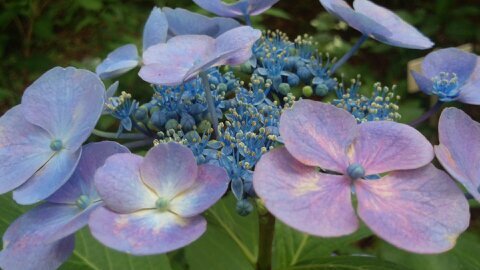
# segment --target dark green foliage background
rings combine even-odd
[[[185,8],[207,14],[189,0],[126,1],[108,0],[0,0],[0,115],[19,102],[24,89],[41,74],[56,65],[65,66],[71,65],[92,70],[108,52],[125,43],[140,43],[142,27],[153,5]],[[281,269],[446,269],[480,269],[480,209],[476,204],[471,206],[472,218],[470,229],[461,236],[455,249],[442,255],[431,256],[410,254],[396,249],[375,237],[364,227],[352,236],[335,239],[322,239],[306,236],[278,223],[274,251],[274,269]],[[185,249],[164,256],[133,258],[107,249],[99,245],[85,229],[77,235],[77,248],[71,259],[61,269],[230,269],[234,270],[253,269],[238,247],[238,243],[248,249],[252,256],[256,256],[257,221],[255,213],[244,219],[233,212],[233,202],[226,198],[205,216],[209,221],[209,229],[201,239]],[[478,54],[480,41],[480,2],[476,0],[446,0],[424,1],[378,0],[374,2],[393,9],[437,43],[437,47],[450,47],[472,42]],[[359,36],[357,32],[342,25],[325,12],[317,0],[281,0],[274,8],[262,16],[254,18],[255,27],[282,30],[292,38],[304,33],[312,34],[319,43],[319,50],[338,57],[345,53]],[[422,94],[406,94],[407,61],[423,56],[429,52],[393,48],[370,40],[342,71],[347,79],[362,73],[365,88],[368,92],[374,82],[379,81],[387,85],[396,84],[402,97],[401,107],[402,121],[407,122],[422,114],[432,102],[430,98]],[[0,197],[0,235],[4,232],[10,222],[26,209],[16,206],[8,194]],[[147,84],[140,81],[134,71],[121,79],[121,89],[133,92],[136,97],[147,98],[151,92]],[[420,128],[436,144],[436,124],[434,119]],[[464,109],[479,121],[480,113],[478,107],[462,105]],[[107,118],[100,123],[101,128],[115,130],[117,123]],[[370,256],[348,256],[353,254]]]

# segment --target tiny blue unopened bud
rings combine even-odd
[[[300,81],[300,78],[295,74],[291,74],[291,75],[287,77],[288,84],[291,86],[295,86],[299,85]]]
[[[153,112],[153,113],[150,120],[153,125],[158,129],[161,129],[165,124],[167,120],[166,114],[163,111],[157,110]]]
[[[81,195],[76,201],[76,206],[83,210],[90,206],[91,202],[90,198],[89,197],[85,195]]]
[[[307,67],[303,66],[297,69],[297,74],[302,81],[307,82],[311,80],[312,75],[310,71]]]
[[[280,84],[278,89],[280,94],[284,95],[288,95],[286,94],[290,93],[291,89],[289,84],[285,83],[282,83]]]
[[[197,131],[200,133],[207,133],[212,127],[211,123],[207,120],[202,120],[198,126],[197,127]]]
[[[250,214],[253,210],[253,206],[248,200],[244,199],[237,201],[236,206],[236,210],[238,214],[242,216],[246,216]]]
[[[160,198],[162,197],[158,198],[156,202],[155,203],[156,209],[162,212],[163,212],[167,211],[169,207],[169,201],[164,198]]]
[[[135,112],[135,119],[139,121],[145,121],[148,115],[148,108],[145,106],[140,106]]]
[[[224,83],[221,83],[217,85],[217,91],[222,92],[226,92],[228,90],[228,86]]]
[[[168,130],[172,129],[175,130],[177,129],[179,125],[178,121],[174,119],[171,119],[167,121],[165,125],[165,129]]]
[[[52,139],[50,146],[51,150],[55,151],[56,152],[57,152],[63,149],[63,142],[61,140],[57,139],[53,140]]]
[[[329,91],[329,89],[327,85],[323,84],[318,84],[315,88],[315,94],[318,96],[322,97],[327,95]]]
[[[348,176],[353,180],[359,179],[364,177],[365,175],[365,170],[362,165],[355,163],[348,166],[347,171]]]
[[[194,118],[189,114],[185,113],[183,113],[181,117],[180,123],[184,131],[188,131],[192,130],[196,123]]]

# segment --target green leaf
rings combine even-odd
[[[148,256],[143,257],[130,255],[118,252],[104,246],[94,239],[89,232],[88,228],[84,228],[76,234],[75,248],[74,252],[67,262],[65,262],[59,269],[72,270],[97,270],[120,269],[131,270],[136,269],[148,270],[152,269],[171,270],[170,264],[166,255]],[[9,194],[0,196],[0,204],[2,207],[0,218],[0,233],[2,236],[11,223],[22,214],[32,207],[17,205],[13,200]]]
[[[308,263],[291,267],[284,270],[407,270],[408,268],[389,262],[378,259],[379,258],[364,256],[335,256],[337,257],[332,257],[320,259],[317,259]]]
[[[364,226],[361,226],[357,232],[348,236],[333,238],[321,238],[308,235],[295,230],[280,222],[277,222],[274,244],[274,269],[283,269],[297,265],[300,261],[306,261],[321,257],[327,257],[334,253],[340,253],[345,249],[349,249],[352,244],[373,234]]]
[[[427,255],[413,254],[396,248],[385,242],[382,242],[377,249],[378,251],[378,256],[384,259],[404,265],[414,270],[434,269],[437,270],[461,270],[480,269],[480,256],[477,254],[480,249],[480,238],[477,232],[467,232],[460,236],[455,247],[451,250],[445,253],[436,255]]]
[[[3,235],[10,224],[16,219],[23,213],[29,209],[31,207],[25,206],[21,206],[16,204],[11,197],[11,193],[0,196],[1,213],[0,216],[0,235]]]
[[[166,255],[146,256],[134,256],[115,251],[101,244],[92,237],[87,227],[76,233],[75,251],[70,258],[60,269],[71,270],[75,269],[98,270],[113,270],[119,269],[132,270],[143,269],[141,270],[155,269],[170,270],[171,268],[168,259]]]
[[[207,232],[198,240],[186,248],[186,256],[191,270],[202,270],[206,269],[213,270],[236,269],[248,270],[253,268],[258,252],[258,217],[255,211],[246,217],[242,217],[235,212],[235,199],[230,195],[220,201],[205,214],[208,222]]]

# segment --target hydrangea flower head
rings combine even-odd
[[[142,79],[150,83],[162,85],[178,85],[195,77],[202,71],[204,71],[211,67],[223,65],[235,65],[243,63],[251,57],[252,53],[251,47],[256,40],[260,38],[261,32],[248,26],[242,26],[228,31],[221,35],[215,39],[205,35],[189,35],[177,36],[171,39],[166,43],[158,44],[149,48],[144,54],[144,65],[141,69],[139,74]]]
[[[258,15],[264,12],[270,8],[280,0],[240,0],[232,4],[228,4],[220,0],[194,0],[195,3],[204,9],[223,17],[242,17],[254,15]]]
[[[478,201],[480,201],[480,169],[478,165],[480,162],[480,124],[476,122],[461,110],[454,108],[447,108],[442,112],[439,123],[439,136],[440,144],[435,147],[436,157],[447,171],[456,179],[463,184],[471,195]]]
[[[133,154],[118,154],[107,159],[104,166],[98,170],[95,176],[95,183],[98,191],[106,206],[99,208],[92,213],[89,224],[92,234],[102,243],[112,248],[136,255],[143,255],[163,253],[185,246],[198,238],[206,231],[206,221],[200,214],[216,202],[225,192],[228,186],[228,178],[224,169],[208,164],[197,166],[193,153],[186,147],[176,143],[159,144],[150,150],[144,158]]]
[[[368,0],[355,0],[353,3],[354,9],[352,9],[348,3],[343,0],[320,0],[320,2],[327,11],[344,21],[349,25],[359,31],[363,34],[386,44],[399,47],[415,49],[426,49],[431,48],[434,44],[426,37],[415,28],[403,20],[397,15],[385,8],[375,4]]]
[[[474,54],[465,52],[455,48],[448,48],[435,51],[427,55],[422,64],[422,73],[411,71],[421,91],[429,95],[437,95],[440,101],[447,102],[457,100],[464,103],[471,104],[480,105],[480,57]]]
[[[0,193],[4,193],[14,190],[13,197],[19,204],[33,204],[46,198],[55,192],[69,179],[78,163],[82,152],[81,145],[89,137],[97,122],[102,112],[104,105],[105,88],[99,77],[89,71],[76,69],[71,67],[65,68],[56,67],[47,72],[26,89],[21,104],[11,109],[0,118],[0,181]]]
[[[372,231],[387,241],[400,248],[419,253],[432,253],[441,252],[452,248],[458,235],[467,228],[469,221],[469,206],[464,196],[448,175],[429,164],[433,157],[433,148],[425,137],[413,128],[406,125],[388,121],[367,122],[359,124],[351,114],[332,105],[313,101],[302,100],[295,103],[292,109],[283,113],[280,122],[280,134],[286,146],[275,149],[263,155],[255,169],[253,180],[255,191],[274,215],[287,224],[306,233],[327,237],[344,235],[352,233],[358,228],[358,220],[352,205],[351,194],[353,190],[358,200],[358,215]]]
[[[229,30],[241,26],[238,22],[232,19],[224,18],[211,18],[179,8],[175,9],[165,8],[161,9],[155,6],[145,24],[143,32],[143,50],[144,52],[151,46],[161,43],[165,43],[169,38],[179,35],[206,35],[216,37]],[[96,73],[103,79],[113,78],[129,71],[141,64],[142,60],[139,55],[137,47],[133,44],[127,44],[116,49],[108,55],[96,69]]]
[[[93,181],[96,169],[103,165],[108,156],[118,153],[129,153],[128,149],[116,143],[105,141],[106,142],[92,143],[84,146],[82,156],[76,169],[69,181],[43,203],[23,215],[11,224],[3,237],[4,248],[0,253],[0,266],[4,269],[55,269],[73,252],[73,234],[87,224],[91,212],[103,204],[94,186]],[[35,258],[34,266],[31,259],[25,262],[25,258]]]

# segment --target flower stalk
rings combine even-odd
[[[434,114],[441,109],[441,107],[445,103],[439,100],[434,104],[435,105],[431,108],[424,114],[417,119],[408,124],[411,125],[409,126],[416,127],[422,123],[427,120]]]
[[[214,102],[210,87],[210,82],[209,84],[208,76],[206,72],[202,71],[199,75],[201,79],[204,88],[206,100],[207,102],[208,110],[214,130],[216,137],[219,138],[218,127],[218,118],[216,114],[216,111]]]
[[[360,48],[367,39],[368,41],[368,36],[366,35],[362,35],[361,37],[349,51],[337,62],[335,64],[332,68],[331,71],[332,74],[336,72],[335,71],[348,61],[352,56],[356,54],[356,53]]]
[[[272,270],[272,250],[275,228],[275,217],[267,211],[259,211],[259,252],[257,261],[256,266],[256,270]]]

